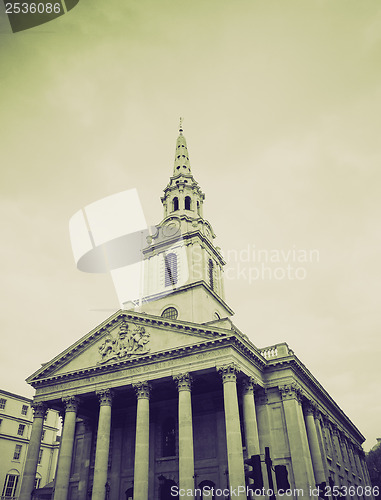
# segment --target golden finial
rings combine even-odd
[[[181,133],[183,132],[183,128],[182,126],[183,122],[183,118],[181,117],[180,117],[180,121],[179,132]]]

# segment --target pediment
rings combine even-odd
[[[41,368],[27,379],[27,383],[33,383],[39,380],[78,372],[115,363],[121,363],[146,357],[165,351],[166,352],[185,346],[199,345],[202,341],[223,337],[232,333],[230,331],[225,332],[187,322],[173,321],[167,321],[162,318],[137,313],[129,314],[125,311],[119,311],[66,350]]]

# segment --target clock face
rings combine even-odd
[[[163,233],[164,236],[169,237],[174,235],[178,233],[180,229],[180,222],[176,220],[170,220],[164,224],[162,229]]]

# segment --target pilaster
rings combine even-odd
[[[295,487],[303,490],[303,496],[310,499],[310,488],[315,487],[315,482],[307,437],[302,408],[302,392],[300,388],[297,384],[287,384],[289,385],[280,386],[279,389],[282,400],[286,422],[287,431],[290,448],[291,457],[295,483]]]

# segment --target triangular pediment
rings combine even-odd
[[[186,346],[196,346],[203,342],[223,337],[232,333],[219,328],[212,328],[187,322],[175,321],[140,313],[131,313],[127,311],[118,311],[106,321],[94,329],[51,361],[45,364],[36,372],[28,378],[27,382],[32,384],[38,380],[81,372],[86,370],[116,363],[121,363],[152,356],[158,353],[167,352]]]

